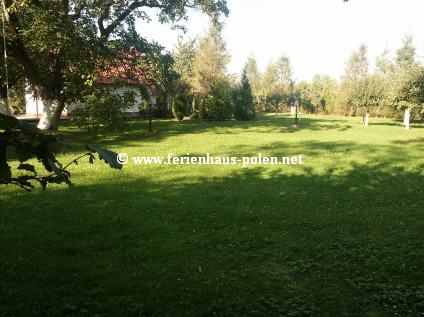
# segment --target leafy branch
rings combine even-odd
[[[6,185],[10,184],[18,186],[30,192],[34,187],[32,181],[38,182],[42,187],[44,191],[48,184],[54,183],[58,184],[65,183],[72,187],[71,175],[67,168],[73,164],[78,164],[79,160],[87,156],[91,165],[95,160],[95,153],[112,168],[117,169],[122,169],[122,164],[118,163],[117,158],[117,153],[106,149],[99,149],[90,145],[85,146],[88,152],[76,158],[64,166],[57,160],[55,154],[59,152],[64,145],[69,147],[69,144],[62,141],[50,134],[45,134],[35,126],[19,120],[12,116],[0,114],[0,184]],[[16,157],[21,163],[16,169],[27,173],[14,178],[12,170],[8,163],[8,151],[14,150]],[[51,174],[44,176],[39,176],[34,165],[24,163],[32,158],[37,158],[42,163],[45,170]]]

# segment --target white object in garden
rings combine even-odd
[[[369,126],[369,114],[370,113],[366,112],[365,117],[365,123],[364,121],[365,125],[365,126]]]
[[[409,127],[410,123],[410,109],[408,108],[406,108],[404,114],[404,125],[406,129],[407,129],[411,128]]]

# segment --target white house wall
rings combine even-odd
[[[124,110],[124,113],[135,115],[139,114],[140,107],[143,101],[140,93],[139,88],[130,86],[126,87],[108,87],[111,94],[116,94],[123,95],[126,93],[135,93],[135,101],[133,106],[128,108]],[[41,116],[43,113],[43,107],[41,99],[36,100],[31,94],[26,94],[26,114],[36,116]],[[72,114],[70,113],[78,106],[83,106],[83,103],[69,103],[66,107],[62,113],[62,115]],[[156,104],[156,97],[154,94],[155,88],[153,84],[150,89],[150,103],[154,105]],[[38,109],[36,108],[38,103]]]
[[[37,112],[41,110],[43,109],[39,109],[37,110],[37,103],[34,97],[30,94],[26,94],[25,96],[26,104],[26,114],[36,116],[39,112]],[[38,107],[40,108],[40,104],[38,104]]]
[[[41,99],[40,98],[36,98],[31,94],[26,94],[25,96],[26,110],[26,114],[29,115],[37,117],[41,117],[43,113],[43,104]],[[62,115],[65,116],[67,115],[67,110],[66,108],[62,111]]]

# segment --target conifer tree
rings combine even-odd
[[[241,82],[236,94],[235,107],[234,117],[237,120],[247,121],[255,118],[255,114],[254,99],[252,93],[252,89],[247,74],[247,64],[242,73]]]

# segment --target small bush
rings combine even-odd
[[[153,116],[157,118],[171,118],[173,117],[172,110],[168,108],[168,104],[165,102],[157,102],[153,107]]]
[[[199,117],[203,119],[219,120],[223,120],[230,119],[232,116],[234,111],[234,107],[231,93],[229,85],[226,83],[217,83],[212,86],[210,93],[203,98],[200,103],[199,112]]]
[[[102,89],[96,89],[93,93],[85,97],[82,105],[73,110],[72,114],[77,125],[85,130],[94,137],[96,137],[102,129],[106,132],[122,133],[127,126],[127,119],[122,112],[133,105],[135,101],[135,97],[134,94],[114,95]]]
[[[199,118],[200,106],[200,101],[199,97],[195,95],[193,98],[193,99],[190,106],[190,116],[193,118]]]
[[[139,109],[139,116],[144,120],[148,119],[150,114],[149,104],[145,101],[144,101],[140,104]]]
[[[93,146],[86,145],[87,153],[76,158],[64,166],[57,160],[56,155],[62,148],[65,143],[69,148],[69,144],[59,140],[54,135],[46,134],[31,124],[20,121],[12,116],[0,114],[0,185],[15,185],[27,191],[31,191],[37,183],[41,185],[44,190],[48,184],[58,184],[65,183],[70,186],[73,185],[70,179],[71,175],[67,168],[72,164],[77,164],[80,159],[86,156],[89,157],[89,162],[93,163],[95,158],[93,153],[99,153],[99,160],[104,160],[111,168],[122,169],[122,165],[118,160],[118,154],[106,149],[99,149]],[[9,155],[11,152],[16,154],[16,160],[20,161],[20,165],[12,167],[8,164],[11,160]],[[39,165],[32,165],[30,159],[36,159],[43,164],[41,169]],[[40,169],[49,173],[43,176],[39,174]]]
[[[187,105],[186,98],[181,94],[177,94],[174,99],[173,101],[172,108],[172,112],[175,118],[179,121],[183,120],[185,113]]]
[[[171,118],[173,117],[172,112],[168,108],[167,104],[163,102],[157,102],[156,104],[152,105],[152,117],[155,118]],[[149,106],[147,102],[143,102],[140,106],[139,113],[140,118],[144,120],[149,119]]]

